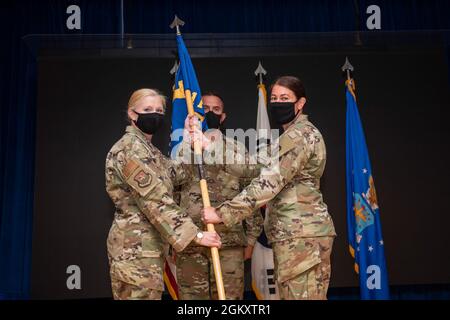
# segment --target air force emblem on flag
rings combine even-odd
[[[353,208],[355,215],[357,234],[360,235],[365,228],[373,224],[374,222],[374,216],[378,207],[375,189],[373,179],[371,174],[369,180],[369,188],[366,193],[359,194],[359,193],[354,194],[354,208]],[[360,236],[356,240],[360,240]]]
[[[357,234],[361,234],[364,229],[374,223],[374,214],[370,206],[364,198],[359,194],[355,194],[354,197],[354,202],[355,204],[354,209],[356,222]]]

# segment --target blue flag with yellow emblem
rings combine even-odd
[[[356,102],[354,79],[346,81],[346,99],[347,103],[346,124],[346,161],[347,221],[350,252],[355,260],[355,270],[359,275],[361,299],[367,300],[372,299],[389,299],[389,290],[384,248],[378,204],[366,142]]]
[[[190,95],[191,99],[192,99],[194,111],[201,121],[203,130],[207,129],[206,121],[204,121],[204,112],[201,93],[194,68],[190,57],[181,35],[177,35],[177,41],[179,61],[179,66],[176,73],[173,95],[172,126],[171,145],[170,144],[171,151],[183,139],[182,132],[185,120],[188,114],[186,95]]]

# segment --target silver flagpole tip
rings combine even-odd
[[[176,14],[174,18],[174,19],[170,25],[171,30],[172,29],[180,26],[184,26],[185,22],[180,19]]]
[[[259,74],[266,75],[267,73],[267,72],[263,67],[260,61],[259,62],[259,63],[257,68],[254,73],[255,73],[256,76],[261,75]]]
[[[354,71],[354,68],[350,63],[348,59],[348,58],[347,56],[344,64],[342,67],[342,71],[344,72],[348,70],[352,72]]]

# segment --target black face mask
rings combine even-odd
[[[275,124],[280,125],[286,124],[294,120],[297,114],[295,111],[295,103],[297,102],[273,102],[269,103],[269,108],[270,116],[272,120]]]
[[[163,123],[163,119],[164,115],[160,113],[137,113],[137,112],[133,110],[138,116],[138,117],[137,121],[133,121],[139,129],[143,132],[151,135],[155,133],[162,125]]]
[[[217,114],[211,111],[210,111],[206,113],[205,114],[206,119],[208,127],[208,128],[213,129],[219,129],[220,125],[220,121],[221,115],[217,115]]]

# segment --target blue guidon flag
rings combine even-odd
[[[355,258],[355,270],[359,275],[361,300],[380,299],[389,299],[389,289],[388,280],[379,210],[372,171],[364,134],[356,102],[354,79],[349,78],[346,82],[346,99],[347,103],[346,120],[346,180],[347,202],[347,219],[350,254]]]
[[[203,130],[207,129],[206,121],[204,121],[204,110],[202,104],[202,98],[199,84],[188,52],[181,35],[177,35],[177,41],[179,60],[179,64],[177,68],[173,90],[172,130],[170,147],[171,155],[175,156],[176,146],[182,141],[183,137],[182,133],[185,120],[188,114],[186,96],[192,100],[195,113],[201,121]],[[173,249],[166,248],[166,261],[164,269],[164,281],[168,291],[174,300],[179,300],[178,285],[176,275],[176,266]]]
[[[205,120],[204,122],[204,112],[201,93],[194,68],[190,57],[181,35],[177,35],[177,41],[179,61],[179,66],[176,73],[173,94],[172,127],[172,132],[170,149],[172,150],[183,139],[182,132],[185,120],[188,114],[186,96],[192,100],[195,114],[197,115],[202,125],[202,130],[207,130],[207,125]]]

